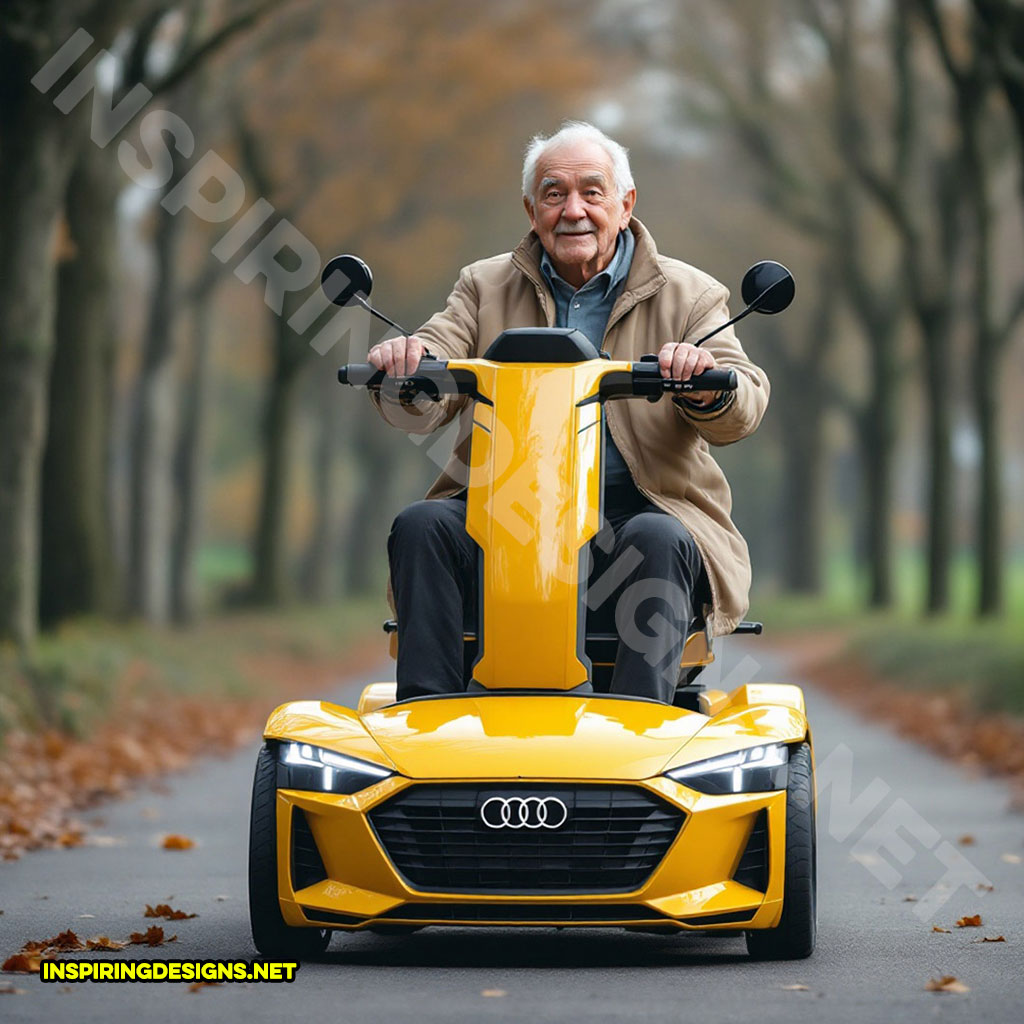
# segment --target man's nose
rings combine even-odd
[[[574,190],[568,193],[563,211],[563,218],[574,221],[583,219],[587,215],[585,205],[580,194]]]

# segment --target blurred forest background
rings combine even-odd
[[[68,629],[103,633],[107,622],[191,625],[239,607],[330,609],[323,622],[364,598],[384,618],[385,538],[394,513],[426,490],[447,452],[385,427],[363,396],[335,384],[335,370],[382,335],[371,321],[326,351],[310,343],[330,315],[295,317],[317,283],[280,294],[267,289],[267,259],[301,277],[303,238],[321,258],[356,251],[375,269],[374,303],[400,322],[416,325],[441,306],[462,264],[513,247],[527,229],[518,193],[525,141],[571,117],[591,120],[631,149],[640,216],[664,252],[700,266],[734,289],[755,259],[776,258],[795,272],[798,301],[779,319],[748,318],[739,335],[773,380],[771,406],[757,437],[720,453],[756,570],[753,616],[783,624],[858,621],[866,609],[883,610],[896,662],[946,639],[980,638],[1024,693],[1024,344],[1024,6],[1017,0],[381,0],[0,0],[0,632],[7,674],[21,677]],[[78,50],[62,49],[80,28],[90,34]]]

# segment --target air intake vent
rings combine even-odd
[[[385,851],[401,874],[418,890],[443,892],[531,894],[629,892],[642,886],[660,863],[681,828],[684,812],[641,787],[592,785],[528,787],[520,785],[423,785],[412,786],[375,808],[368,816]],[[483,818],[485,803],[489,807],[490,823]]]
[[[553,903],[544,905],[513,903],[486,904],[480,903],[460,903],[456,904],[403,904],[384,913],[381,918],[413,921],[498,922],[564,923],[579,922],[607,922],[612,923],[656,920],[665,921],[665,916],[645,905],[614,904],[610,905]]]
[[[300,808],[293,808],[292,815],[291,856],[291,874],[293,889],[297,891],[327,879],[327,873],[305,814]]]
[[[763,893],[767,890],[769,874],[768,833],[768,824],[767,809],[762,809],[755,817],[754,824],[742,856],[733,877],[735,881]]]

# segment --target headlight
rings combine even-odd
[[[279,776],[278,784],[283,788],[350,794],[355,793],[393,774],[392,770],[310,745],[287,741],[278,746]]]
[[[788,781],[788,767],[789,749],[784,743],[750,748],[675,768],[665,773],[668,777],[700,792],[713,795],[770,791],[786,789]]]

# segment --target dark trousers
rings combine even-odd
[[[600,532],[590,544],[591,564],[586,601],[588,632],[617,632],[620,639],[609,692],[647,697],[671,704],[677,680],[678,666],[695,606],[705,600],[707,583],[702,560],[693,538],[681,523],[634,492],[626,500],[613,503]],[[477,546],[465,531],[465,498],[420,500],[405,508],[394,521],[387,545],[398,624],[397,699],[462,691],[464,687],[463,630],[477,628]]]

